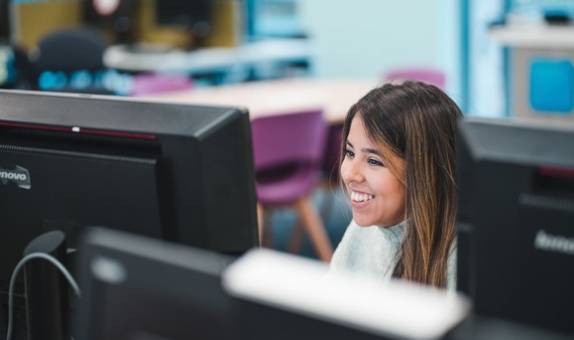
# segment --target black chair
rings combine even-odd
[[[107,45],[104,39],[98,32],[86,29],[65,29],[58,31],[52,32],[41,39],[37,47],[37,51],[33,58],[39,70],[52,70],[68,72],[72,72],[78,70],[96,71],[104,68],[103,59],[104,53]]]
[[[0,88],[17,89],[31,89],[35,80],[36,74],[35,66],[30,61],[27,52],[20,46],[13,44],[4,44],[0,43]]]
[[[31,59],[35,66],[37,85],[42,73],[47,71],[56,72],[62,72],[69,76],[78,71],[86,71],[94,74],[106,69],[103,60],[104,54],[107,44],[104,38],[99,32],[92,30],[80,28],[74,28],[72,29],[66,29],[49,33],[39,41],[37,48],[32,55]],[[80,92],[106,94],[112,94],[114,92],[101,88],[91,86],[83,89],[71,88],[66,87],[57,89],[58,91],[71,92]]]

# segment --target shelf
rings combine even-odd
[[[311,57],[312,45],[307,40],[295,39],[275,39],[250,43],[232,48],[208,48],[200,49],[190,52],[181,50],[157,51],[152,50],[141,52],[131,51],[128,47],[120,45],[113,46],[107,49],[104,56],[104,62],[107,67],[130,71],[143,72],[177,72],[192,73],[228,69],[233,67],[275,62],[290,62],[307,60]]]
[[[492,28],[489,32],[490,37],[500,43],[509,47],[528,48],[565,49],[574,49],[574,25],[562,26],[552,26],[540,24],[536,24],[528,25],[522,24],[517,25]]]

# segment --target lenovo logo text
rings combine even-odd
[[[11,183],[16,184],[19,188],[26,189],[31,189],[31,184],[30,175],[28,170],[20,166],[16,166],[15,169],[0,168],[0,183],[4,185]]]
[[[536,235],[534,244],[536,249],[566,254],[569,255],[574,255],[574,238],[568,238],[564,236],[559,235],[555,235],[549,234],[540,229]]]

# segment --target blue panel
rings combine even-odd
[[[554,59],[543,59],[533,59],[531,63],[530,74],[530,105],[534,111],[558,113],[571,113],[574,105],[574,72],[572,64],[570,60],[564,59],[560,60]]]
[[[461,41],[460,56],[461,60],[460,64],[461,94],[461,101],[460,105],[462,112],[468,113],[471,106],[470,89],[470,75],[471,71],[470,56],[470,6],[470,0],[461,0],[460,7],[460,19],[461,35],[460,33]]]

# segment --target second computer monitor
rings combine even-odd
[[[574,334],[574,315],[570,306],[574,298],[574,227],[574,124],[473,118],[461,121],[458,148],[459,215],[458,264],[458,288],[473,297],[476,312],[480,315],[503,318]]]

